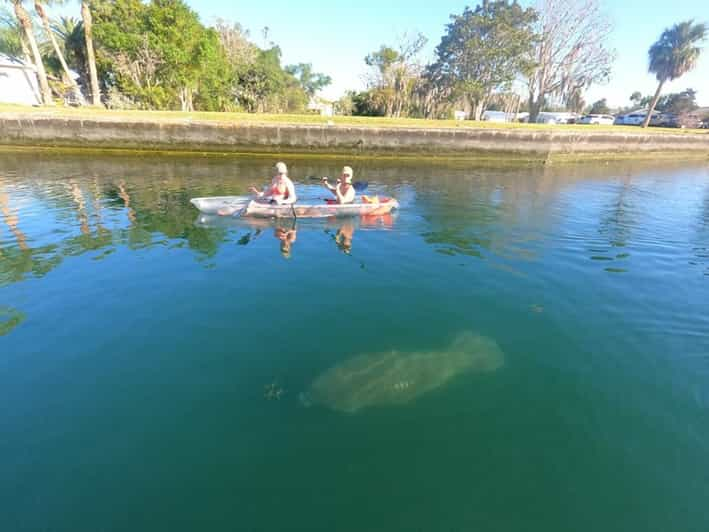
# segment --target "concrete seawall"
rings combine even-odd
[[[272,124],[239,123],[182,119],[135,120],[122,117],[70,118],[17,113],[0,114],[0,145],[142,150],[215,152],[228,153],[288,152],[375,156],[379,155],[469,157],[498,153],[526,159],[548,159],[556,156],[578,158],[603,154],[635,157],[677,153],[709,158],[709,133],[661,133],[593,131],[593,126],[588,126],[588,130],[553,128],[544,129],[442,128],[425,128]]]

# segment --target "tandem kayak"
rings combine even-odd
[[[264,218],[314,218],[358,216],[374,216],[387,214],[400,206],[394,198],[381,198],[374,202],[367,202],[344,204],[334,204],[330,203],[281,205],[259,202],[247,196],[225,196],[220,197],[194,198],[190,200],[193,205],[204,214],[215,214]]]

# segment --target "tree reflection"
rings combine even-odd
[[[16,309],[12,308],[13,307],[0,306],[0,337],[8,334],[25,320],[25,314]]]
[[[0,180],[0,213],[2,214],[4,222],[10,231],[15,237],[16,243],[20,250],[25,251],[28,249],[26,235],[18,228],[19,218],[19,211],[12,209],[11,210],[9,196],[5,190],[5,186],[2,180]]]

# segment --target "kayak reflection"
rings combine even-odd
[[[239,218],[219,216],[214,214],[199,214],[195,222],[197,227],[208,229],[246,229],[247,231],[236,238],[236,243],[240,245],[249,244],[262,234],[272,232],[274,238],[278,240],[280,253],[285,258],[291,258],[294,244],[298,236],[298,231],[324,231],[332,240],[341,252],[350,255],[352,250],[354,235],[358,229],[373,230],[388,230],[393,227],[394,217],[390,214],[353,217],[347,218],[333,217],[316,220],[304,220],[277,218],[270,219],[260,218]]]
[[[284,258],[290,258],[292,245],[296,240],[297,233],[295,224],[290,228],[281,227],[277,226],[274,230],[274,235],[280,242],[280,252]]]
[[[325,232],[330,235],[339,250],[348,255],[351,253],[353,236],[355,232],[355,225],[353,220],[347,220],[336,225],[332,228],[325,229]]]

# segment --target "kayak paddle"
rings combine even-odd
[[[366,181],[356,181],[352,183],[352,185],[356,192],[362,192],[368,188],[368,182]],[[321,181],[322,179],[315,176],[309,176],[309,179],[314,180]]]

